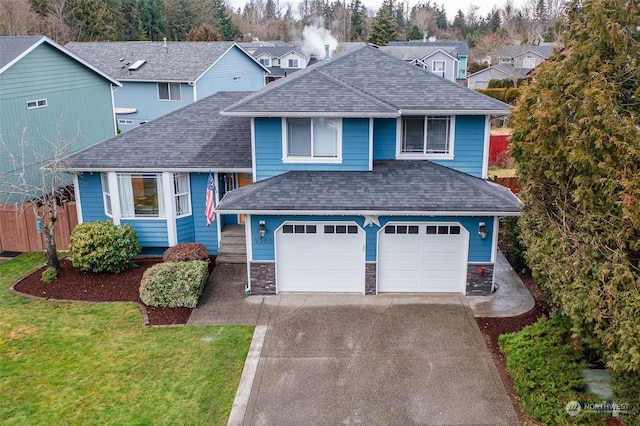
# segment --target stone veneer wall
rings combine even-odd
[[[276,287],[275,262],[250,262],[250,269],[251,294],[256,295],[271,295],[276,294]]]
[[[467,268],[466,295],[471,296],[486,296],[491,294],[493,279],[494,264],[468,264]],[[485,273],[481,274],[478,273],[478,268],[483,268]]]
[[[377,263],[366,263],[365,278],[365,295],[377,295],[377,288],[376,286],[377,282],[376,278],[377,272]]]

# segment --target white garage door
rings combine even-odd
[[[276,233],[276,283],[278,292],[353,292],[364,293],[365,275],[365,232],[356,224],[330,223],[296,223],[283,225]]]
[[[388,224],[381,231],[379,235],[378,268],[378,292],[464,292],[465,288],[467,259],[468,231],[458,224],[415,224]]]

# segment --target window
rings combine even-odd
[[[170,83],[166,82],[162,83],[157,83],[158,87],[158,96],[160,100],[181,101],[181,87],[180,83]]]
[[[133,120],[129,119],[118,119],[118,124],[129,125],[133,125]]]
[[[118,184],[120,207],[122,218],[155,217],[165,217],[162,184],[162,175],[158,174],[118,174]]]
[[[324,234],[358,234],[358,226],[354,225],[324,225]]]
[[[534,57],[528,56],[530,57],[527,57],[523,58],[523,68],[535,68],[536,66],[536,61]]]
[[[262,65],[267,67],[271,66],[271,60],[268,58],[260,58],[259,61]]]
[[[242,76],[234,76],[233,79],[233,81],[238,81],[242,80]]]
[[[340,134],[341,120],[336,118],[296,118],[286,120],[286,142],[285,157],[292,158],[319,159],[339,159]]]
[[[452,139],[451,130],[453,121],[451,117],[443,116],[429,116],[425,117],[404,117],[402,120],[402,139],[401,154],[408,154],[430,156],[444,155],[449,156],[453,154],[451,139]]]
[[[299,60],[297,59],[289,59],[288,62],[288,67],[291,68],[298,68],[299,66]]]
[[[176,217],[191,215],[189,175],[186,173],[177,173],[173,175],[174,191],[176,213]]]
[[[111,194],[109,186],[108,175],[104,171],[101,175],[101,180],[105,213],[109,216],[113,216],[112,211]]]
[[[432,63],[432,72],[442,77],[445,77],[446,62],[442,60],[434,60]]]
[[[297,234],[314,234],[317,232],[316,225],[306,225],[301,224],[297,225],[283,225],[283,233],[288,234],[296,233]]]
[[[27,101],[27,109],[31,109],[42,108],[47,106],[47,99],[41,99],[37,100]]]

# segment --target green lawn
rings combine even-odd
[[[43,263],[45,258],[39,253],[22,254],[0,266],[0,422],[4,425],[100,425],[107,424],[130,425],[209,425],[226,424],[253,332],[253,327],[239,326],[223,326],[147,328],[143,325],[139,308],[133,303],[103,304],[63,303],[31,300],[11,293],[8,289],[15,281]]]

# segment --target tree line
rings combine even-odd
[[[303,0],[295,7],[290,3],[277,0],[248,0],[245,6],[233,9],[223,0],[0,0],[0,35],[43,34],[62,44],[71,41],[100,41],[161,40],[165,38],[174,41],[197,40],[233,40],[240,41],[263,40],[300,40],[304,26],[314,24],[324,26],[339,41],[362,41],[385,45],[391,41],[414,40],[431,38],[467,41],[477,57],[496,56],[499,47],[514,40],[533,44],[543,41],[555,41],[562,30],[564,0],[528,0],[520,9],[510,0],[501,8],[495,7],[485,16],[480,16],[478,6],[472,6],[466,11],[458,10],[454,17],[447,16],[444,6],[430,1],[418,3],[410,7],[408,1],[385,0],[378,10],[369,9],[358,0]]]

